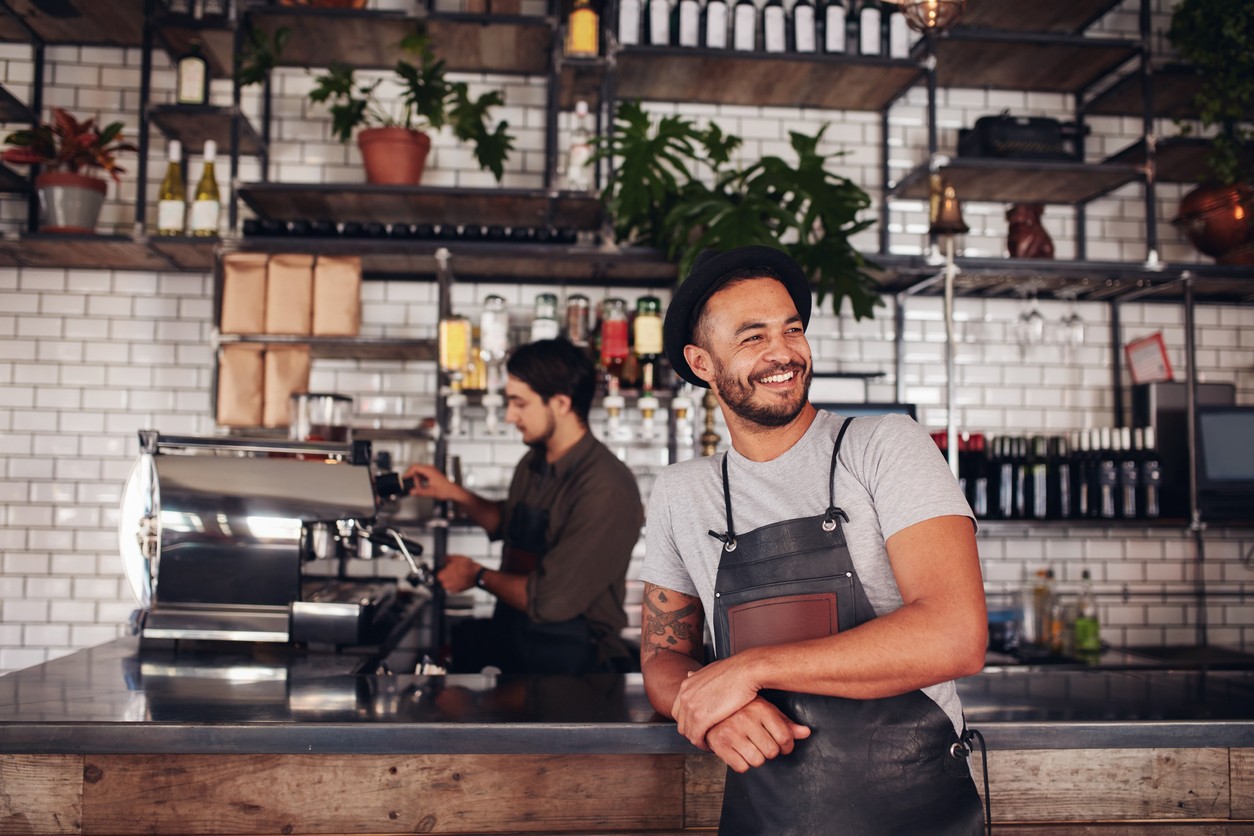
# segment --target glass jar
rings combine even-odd
[[[608,375],[617,379],[621,378],[622,370],[629,353],[628,322],[626,302],[620,298],[612,297],[604,300],[601,307],[601,345],[600,352],[601,364]]]
[[[533,342],[546,339],[555,339],[560,337],[560,324],[557,318],[557,306],[558,302],[556,294],[550,293],[541,293],[536,296],[534,317],[532,321],[530,340]]]
[[[569,340],[576,345],[587,346],[590,342],[590,302],[587,296],[580,294],[573,294],[568,297],[566,311],[566,333]]]

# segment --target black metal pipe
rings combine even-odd
[[[136,236],[142,235],[146,227],[146,214],[149,142],[149,110],[151,93],[152,55],[154,46],[153,25],[153,16],[156,11],[156,0],[145,0],[144,9],[144,22],[142,32],[141,69],[141,84],[139,100],[138,157],[136,180],[135,221],[134,232]]]
[[[1140,8],[1141,62],[1142,121],[1145,151],[1144,197],[1147,263],[1155,265],[1159,262],[1156,193],[1156,138],[1154,134],[1154,104],[1152,50],[1152,17],[1149,0],[1142,0]]]
[[[1110,330],[1110,342],[1112,362],[1112,376],[1111,381],[1114,397],[1114,427],[1126,427],[1123,391],[1123,366],[1120,349],[1122,332],[1120,300],[1116,298],[1109,301],[1109,306],[1111,319]]]
[[[1206,607],[1207,597],[1205,571],[1205,548],[1204,529],[1198,504],[1198,453],[1196,417],[1198,394],[1198,379],[1196,359],[1196,346],[1194,296],[1194,283],[1192,275],[1186,272],[1183,278],[1186,356],[1186,419],[1187,441],[1190,465],[1189,474],[1190,529],[1194,537],[1197,552],[1194,566],[1195,604],[1197,611],[1196,644],[1205,647],[1208,643],[1208,619]]]

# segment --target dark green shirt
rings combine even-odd
[[[527,579],[527,615],[535,622],[560,622],[584,615],[601,645],[603,659],[628,654],[619,634],[627,624],[624,604],[627,569],[643,523],[643,506],[633,473],[589,431],[555,463],[546,463],[543,447],[530,450],[517,465],[503,511],[501,530],[490,532],[491,539],[501,539],[515,507],[521,503],[548,511],[547,549]]]

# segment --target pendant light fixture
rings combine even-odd
[[[887,0],[900,6],[910,26],[918,32],[943,31],[956,23],[965,10],[967,0]]]

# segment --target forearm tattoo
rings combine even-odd
[[[644,595],[644,609],[642,623],[642,644],[645,655],[653,656],[663,651],[678,652],[700,660],[702,652],[702,612],[699,599],[647,584]]]

